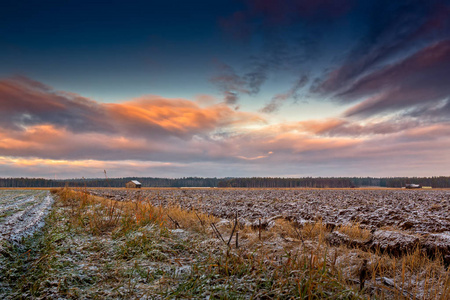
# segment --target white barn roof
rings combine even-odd
[[[130,181],[137,185],[141,185],[141,183],[140,182],[136,180],[134,180]]]

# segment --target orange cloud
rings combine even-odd
[[[256,114],[235,111],[224,104],[218,104],[207,107],[200,107],[197,103],[183,99],[167,99],[155,96],[150,96],[118,104],[105,104],[106,109],[114,120],[125,127],[129,130],[134,130],[138,132],[144,129],[162,129],[176,135],[190,135],[203,132],[208,132],[223,127],[231,126],[250,123],[261,123],[265,120]]]
[[[264,122],[263,118],[255,114],[235,111],[224,104],[216,104],[204,107],[193,101],[182,99],[171,99],[155,96],[148,96],[121,103],[100,103],[73,93],[55,91],[49,87],[26,78],[0,79],[0,126],[15,131],[21,131],[28,127],[49,125],[75,133],[97,133],[115,135],[123,135],[147,138],[167,138],[171,136],[190,138],[196,134],[202,134],[238,125]]]

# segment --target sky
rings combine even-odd
[[[336,0],[124,1],[13,1],[0,1],[0,177],[86,178],[103,177],[105,169],[109,177],[183,177],[187,176],[220,177],[437,176],[450,176],[450,0]]]

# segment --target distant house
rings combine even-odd
[[[421,185],[417,184],[406,184],[406,189],[420,189],[421,187]]]
[[[135,180],[133,180],[127,183],[126,184],[126,188],[141,188],[142,186],[142,185],[139,181]]]

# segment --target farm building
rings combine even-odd
[[[142,185],[139,181],[135,180],[133,180],[127,183],[126,184],[126,188],[141,188],[142,186]]]

